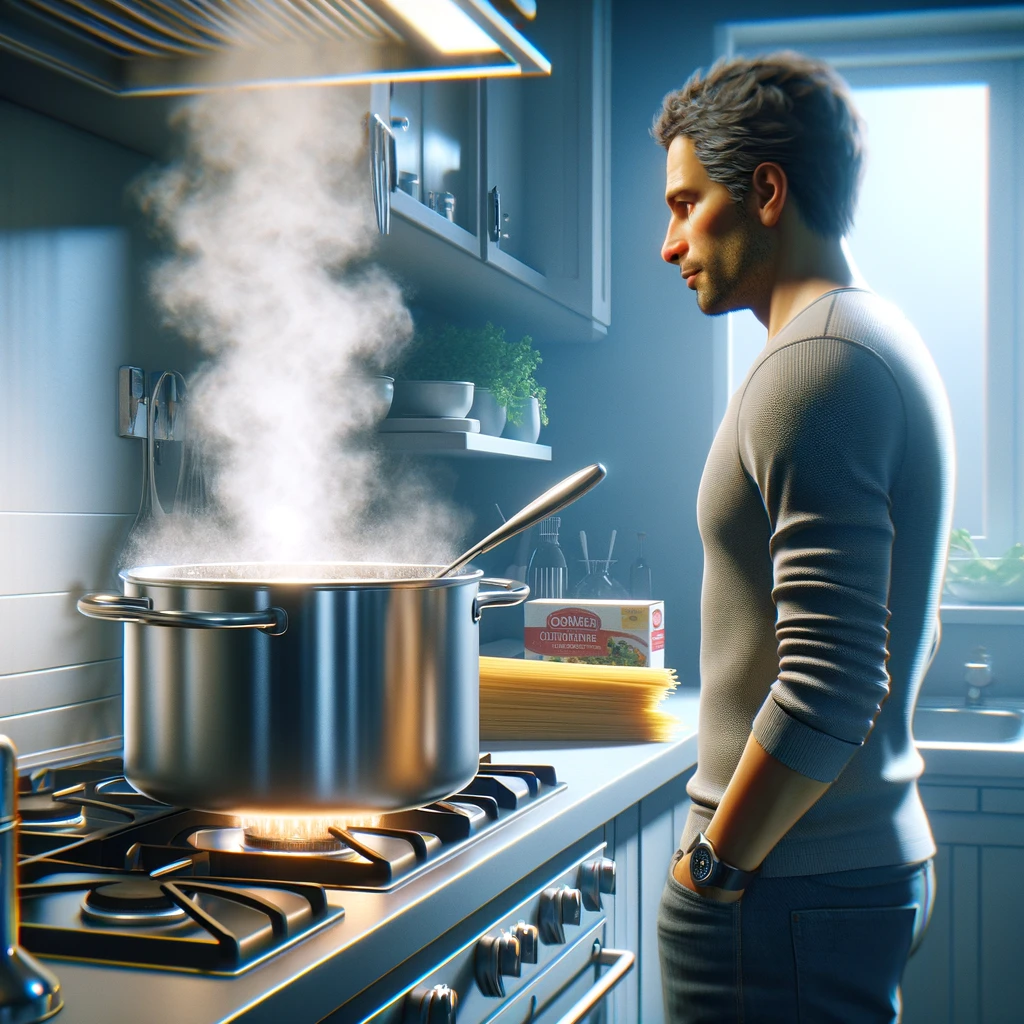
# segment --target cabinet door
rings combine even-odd
[[[673,780],[641,802],[640,897],[640,924],[638,970],[640,1020],[645,1024],[664,1024],[665,1020],[657,932],[657,914],[671,859],[676,850],[689,808],[689,800],[684,789],[690,773]]]
[[[614,947],[630,949],[637,955],[636,967],[607,1000],[609,1024],[665,1024],[657,936],[657,912],[670,861],[685,823],[689,803],[684,789],[691,773],[687,772],[668,783],[606,825],[605,832],[609,853],[616,861],[616,893],[606,904],[608,915],[607,942]]]
[[[609,95],[610,5],[608,0],[584,0],[578,3],[542,4],[532,31],[538,45],[553,63],[551,76],[488,80],[484,85],[486,185],[486,260],[564,305],[603,324],[610,323],[609,268]]]
[[[616,862],[616,891],[613,897],[605,900],[607,914],[606,941],[612,948],[632,950],[640,958],[640,804],[635,804],[604,826],[608,853]],[[635,967],[610,994],[606,1000],[609,1024],[639,1024],[641,1019],[638,1015],[638,972]]]
[[[935,861],[936,883],[935,904],[930,924],[921,945],[909,961],[903,978],[903,1024],[954,1024],[953,1009],[954,996],[953,947],[953,923],[954,919],[953,886],[954,846],[939,844]],[[976,879],[969,878],[969,864],[964,865],[963,848],[958,848],[961,852],[961,886],[976,892]],[[958,927],[969,927],[969,922],[958,920]]]
[[[1024,848],[985,846],[980,849],[980,954],[979,958],[981,1011],[979,1020],[984,1024],[1015,1024],[1024,1018],[1024,974],[1021,969],[1021,949],[1024,938],[1024,893],[1020,881],[1024,874]]]
[[[391,124],[395,139],[395,189],[391,195],[392,212],[480,258],[481,254],[480,225],[481,212],[480,163],[480,82],[458,79],[421,82],[395,82],[374,91],[375,111]]]

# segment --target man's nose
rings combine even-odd
[[[669,263],[679,264],[683,256],[687,250],[687,245],[681,236],[673,230],[670,226],[661,250],[662,259]]]

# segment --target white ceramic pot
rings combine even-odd
[[[470,418],[479,420],[481,433],[494,436],[500,436],[506,423],[507,417],[506,406],[499,405],[491,390],[477,386],[474,391],[474,398],[473,405],[468,414]]]
[[[523,441],[530,443],[536,443],[539,437],[541,426],[539,403],[537,397],[531,397],[528,401],[520,405],[522,424],[515,424],[509,419],[506,423],[501,435],[506,438]]]

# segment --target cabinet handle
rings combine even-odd
[[[635,965],[635,954],[628,950],[602,949],[599,943],[595,942],[594,953],[591,963],[612,968],[555,1024],[580,1024],[584,1019],[597,1005],[625,976]]]
[[[489,192],[491,203],[491,221],[490,234],[491,240],[500,246],[501,234],[501,214],[500,210],[501,204],[500,197],[500,193],[496,185]]]
[[[370,176],[377,223],[380,234],[387,235],[390,230],[390,193],[394,190],[396,182],[396,147],[394,135],[391,129],[378,114],[373,114],[370,123]]]

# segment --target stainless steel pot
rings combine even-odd
[[[477,770],[479,751],[479,616],[485,607],[517,604],[528,598],[529,588],[513,580],[484,579],[478,569],[436,579],[443,566],[321,563],[296,564],[249,563],[135,568],[121,573],[125,594],[88,594],[77,603],[84,615],[124,622],[124,720],[126,777],[142,793],[173,805],[232,814],[332,815],[409,808],[442,799],[469,783]]]

